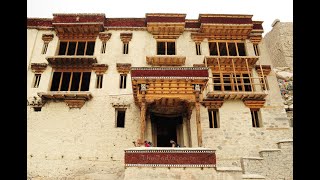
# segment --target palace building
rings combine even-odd
[[[109,18],[102,14],[53,14],[53,18],[27,18],[27,172],[27,176],[32,179],[196,179],[224,179],[228,180],[247,179],[293,179],[292,156],[292,126],[287,116],[273,66],[270,51],[263,38],[263,21],[252,21],[253,15],[229,14],[199,14],[198,19],[186,19],[186,14],[164,13],[146,13],[144,18]],[[135,147],[142,145],[145,140],[152,142],[153,147]],[[177,142],[181,147],[171,147],[170,140]]]

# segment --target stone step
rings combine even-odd
[[[257,174],[243,174],[242,177],[243,180],[258,180],[265,179],[265,177],[261,175]]]
[[[281,152],[281,150],[279,149],[263,149],[259,151],[259,153],[261,157],[274,156],[278,156]]]
[[[288,149],[288,148],[292,149],[293,145],[293,140],[291,139],[284,139],[286,140],[281,140],[278,142],[277,143],[279,149]]]
[[[264,159],[260,157],[242,157],[240,161],[241,161],[241,168],[243,169],[243,173],[246,174],[258,174],[263,172],[263,161]]]
[[[222,172],[232,172],[230,171],[237,172],[242,172],[242,168],[240,167],[216,167],[216,171],[219,172],[219,171]]]

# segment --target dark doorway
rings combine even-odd
[[[177,117],[167,117],[157,116],[153,116],[152,120],[155,124],[157,140],[157,147],[171,147],[170,141],[171,139],[178,143],[179,143],[177,140],[177,125],[182,123],[182,119],[181,116]]]

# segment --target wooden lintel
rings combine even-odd
[[[70,108],[82,108],[84,104],[86,101],[85,99],[65,99],[64,101],[69,107]]]
[[[117,63],[116,66],[117,70],[119,73],[128,74],[130,71],[131,67],[131,63]]]
[[[47,67],[48,64],[46,63],[31,63],[31,68],[34,73],[41,73],[45,71]]]
[[[132,37],[132,33],[120,33],[120,37],[121,41],[125,42],[123,43],[129,43],[127,42],[131,41]]]
[[[243,101],[246,106],[250,108],[262,108],[264,106],[265,100],[263,99],[259,100],[245,99]]]
[[[105,73],[108,68],[108,65],[106,64],[93,64],[92,68],[93,72],[94,70],[96,74],[101,74]]]
[[[110,39],[112,34],[111,33],[101,32],[99,34],[99,38],[102,42],[106,42]]]
[[[53,34],[44,34],[42,35],[42,39],[45,43],[49,43],[51,40],[52,42],[52,40],[54,36]]]

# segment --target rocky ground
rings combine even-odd
[[[293,117],[293,71],[288,67],[278,67],[273,69],[275,72],[278,79],[278,82],[283,100],[284,100],[284,105],[287,112],[287,115],[290,120],[291,124],[290,124],[292,127]]]

